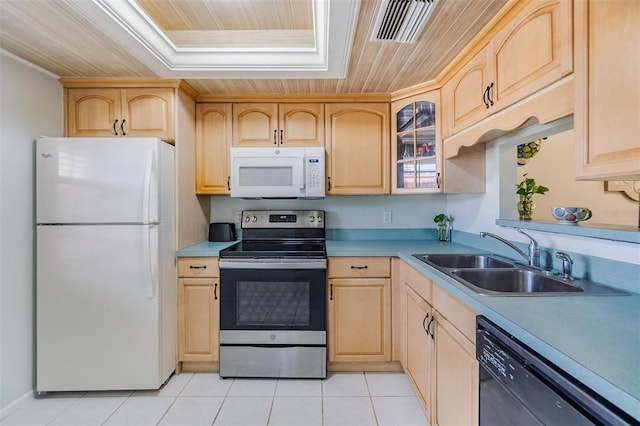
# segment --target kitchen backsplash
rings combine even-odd
[[[234,222],[239,224],[238,215],[243,209],[258,209],[307,210],[318,209],[326,211],[326,228],[331,229],[347,229],[430,228],[434,226],[433,217],[438,214],[446,211],[446,195],[380,195],[378,196],[329,196],[323,199],[315,200],[259,200],[230,198],[226,196],[211,196],[211,222]],[[390,223],[385,223],[385,217],[390,215]]]

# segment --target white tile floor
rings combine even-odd
[[[205,373],[175,375],[160,391],[64,393],[55,394],[25,402],[11,415],[0,421],[0,425],[22,425],[26,426],[49,425],[174,425],[178,426],[197,425],[346,425],[350,426],[369,425],[429,425],[405,375],[401,373],[331,373],[326,380],[287,380],[221,379],[217,374]]]

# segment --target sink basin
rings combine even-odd
[[[550,276],[540,272],[520,269],[513,269],[509,270],[503,269],[482,270],[466,269],[457,269],[449,272],[462,283],[480,294],[503,295],[535,295],[569,293],[577,293],[585,291],[581,287],[561,279]]]
[[[415,254],[413,256],[422,261],[435,267],[446,268],[472,268],[476,269],[495,268],[514,268],[513,264],[498,259],[487,255],[475,254]]]

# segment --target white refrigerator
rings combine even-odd
[[[36,139],[36,336],[36,392],[149,389],[158,389],[174,371],[176,362],[175,184],[174,147],[155,138],[40,138]]]

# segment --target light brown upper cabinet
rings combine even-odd
[[[240,147],[258,146],[262,147],[293,146],[297,147],[316,146],[324,146],[324,103],[233,103],[233,146]]]
[[[71,137],[157,137],[167,141],[175,141],[174,120],[174,88],[66,88],[66,94],[65,135]]]
[[[490,86],[493,76],[490,69],[489,48],[485,47],[472,58],[443,86],[442,91],[445,124],[444,129],[445,137],[456,133],[489,115],[489,110],[487,106],[487,90]]]
[[[446,106],[446,120],[445,137],[452,135],[490,115],[503,109],[523,99],[567,75],[573,72],[572,55],[572,2],[563,0],[535,0],[522,3],[521,8],[513,18],[505,19],[506,25],[495,34],[486,46],[472,57],[443,87],[443,102]]]
[[[390,193],[389,154],[390,148],[389,144],[390,132],[389,128],[390,116],[390,108],[388,103],[328,103],[326,107],[326,148],[328,156],[326,165],[327,175],[326,191],[328,195],[355,195],[386,194]]]
[[[196,155],[196,194],[229,194],[230,190],[229,154],[232,141],[232,103],[197,103],[196,108]]]
[[[440,91],[436,90],[396,102],[392,103],[392,134],[396,138],[391,151],[392,159],[392,193],[441,193],[441,161],[442,157],[441,148],[440,121]]]
[[[640,25],[640,1],[612,1],[590,0],[575,2],[575,103],[574,124],[576,140],[576,178],[581,179],[606,180],[640,180]]]

